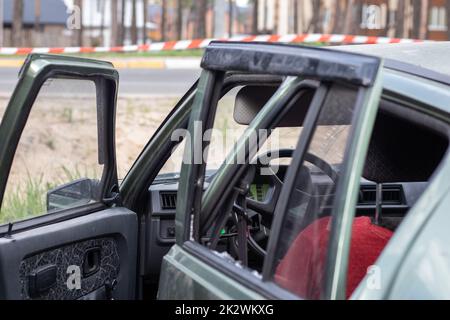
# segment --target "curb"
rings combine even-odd
[[[157,69],[161,70],[166,69],[198,69],[200,66],[200,59],[194,58],[171,58],[169,59],[140,59],[136,60],[108,59],[103,59],[112,63],[116,69]],[[0,59],[0,68],[19,68],[23,65],[24,59]]]

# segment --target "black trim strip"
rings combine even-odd
[[[321,48],[282,44],[257,42],[248,43],[242,42],[227,42],[213,41],[206,49],[200,66],[204,69],[219,71],[237,71],[278,75],[287,75],[309,77],[322,80],[342,82],[365,86],[372,86],[376,78],[381,59],[376,57]]]
[[[44,214],[40,216],[32,217],[28,219],[18,221],[13,223],[13,228],[11,234],[13,234],[56,223],[68,220],[103,210],[108,209],[106,205],[98,202],[78,207],[71,208],[57,212]],[[8,224],[3,224],[5,225],[0,225],[0,237],[4,237],[8,232]]]

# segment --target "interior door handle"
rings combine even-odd
[[[100,267],[101,255],[101,248],[99,247],[94,247],[89,249],[85,252],[82,269],[83,271],[83,277],[87,277],[92,275],[98,271]]]

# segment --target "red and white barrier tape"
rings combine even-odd
[[[113,47],[57,47],[51,48],[47,47],[25,48],[4,47],[0,49],[0,55],[23,55],[33,53],[51,53],[55,54],[74,53],[96,53],[119,52],[150,52],[176,50],[201,49],[205,47],[213,40],[253,42],[254,41],[267,42],[296,43],[311,43],[348,44],[375,44],[398,43],[404,43],[423,42],[423,40],[406,39],[382,37],[330,34],[294,34],[290,35],[269,35],[247,36],[234,37],[225,39],[201,39],[161,42],[157,42],[143,45],[133,45]]]

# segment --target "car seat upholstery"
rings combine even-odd
[[[277,267],[275,275],[275,282],[284,288],[294,293],[303,298],[310,299],[319,299],[321,296],[321,291],[324,284],[324,271],[327,255],[329,233],[331,229],[331,217],[325,217],[316,220],[300,232]],[[363,216],[355,218],[352,227],[352,231],[347,279],[347,284],[346,297],[348,298],[366,274],[369,266],[373,265],[381,252],[393,234],[390,230],[372,223],[369,217]]]

